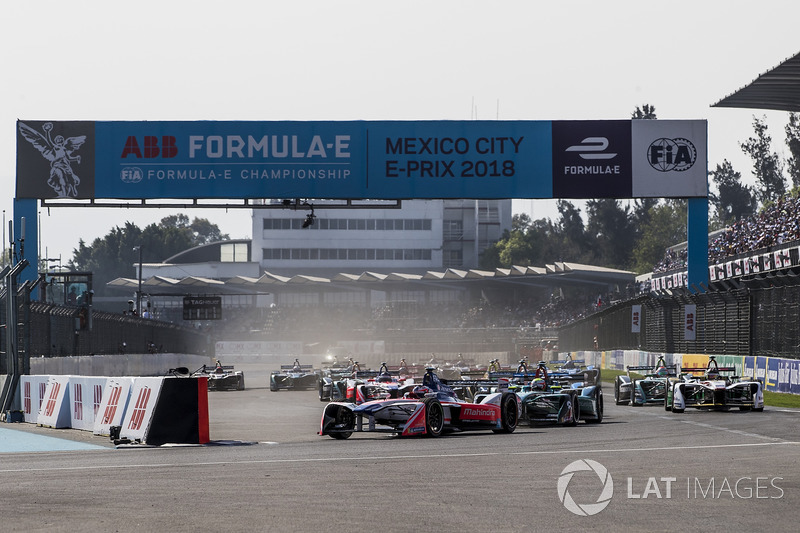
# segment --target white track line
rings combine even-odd
[[[502,452],[414,455],[387,455],[381,456],[335,457],[285,459],[277,459],[180,463],[164,463],[121,465],[105,465],[47,468],[0,469],[0,473],[71,471],[111,470],[122,469],[188,468],[202,466],[306,463],[336,462],[406,460],[467,458],[505,456],[526,456],[545,455],[621,453],[690,450],[760,447],[771,446],[800,445],[800,442],[788,441],[762,443],[652,447],[648,448],[590,449]]]

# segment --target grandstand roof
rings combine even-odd
[[[800,52],[760,76],[750,83],[712,105],[714,107],[749,108],[800,112]]]
[[[448,269],[441,271],[429,271],[423,274],[364,272],[360,274],[339,273],[329,277],[298,275],[287,277],[268,272],[257,278],[238,276],[222,280],[190,276],[179,279],[155,276],[142,280],[142,291],[151,294],[223,294],[270,293],[282,291],[371,289],[376,290],[420,290],[426,288],[457,288],[452,284],[460,284],[465,288],[472,283],[490,284],[497,287],[509,283],[534,287],[550,288],[572,286],[595,287],[604,292],[609,285],[619,285],[622,290],[626,284],[634,281],[635,273],[628,271],[574,263],[558,262],[543,267],[515,266],[490,270],[470,270]],[[106,284],[108,288],[129,291],[138,289],[138,279],[118,278]]]

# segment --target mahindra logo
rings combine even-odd
[[[482,409],[464,408],[464,416],[478,416],[489,417],[494,415],[494,411],[487,409]]]
[[[582,159],[589,160],[602,160],[615,158],[618,153],[602,153],[608,148],[609,142],[606,137],[587,137],[582,140],[580,144],[568,147],[565,151],[570,152],[579,152],[578,154]]]

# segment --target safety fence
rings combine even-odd
[[[99,312],[87,313],[85,307],[65,306],[34,302],[28,304],[20,297],[18,316],[17,341],[16,345],[20,360],[19,369],[26,373],[30,370],[29,361],[31,357],[55,357],[109,354],[144,353],[172,353],[213,354],[213,344],[207,334],[198,330],[165,322],[112,313]],[[0,328],[0,373],[7,373],[6,340],[6,328]],[[0,302],[0,323],[5,324],[7,312],[4,297]]]
[[[684,292],[667,296],[645,296],[622,302],[559,329],[559,347],[561,351],[635,349],[651,352],[676,353],[697,353],[744,356],[769,356],[800,359],[800,333],[797,326],[800,321],[800,285],[753,289],[743,289],[697,293]]]
[[[715,359],[720,367],[735,367],[735,374],[742,377],[754,378],[762,381],[765,390],[775,392],[800,394],[800,360],[777,357],[721,355],[716,355]],[[624,370],[631,366],[648,366],[654,368],[659,358],[663,356],[668,366],[677,365],[683,368],[707,368],[710,355],[700,354],[658,353],[636,350],[610,350],[608,351],[581,351],[569,352],[573,359],[582,360],[601,369]],[[563,352],[560,356],[566,356]]]

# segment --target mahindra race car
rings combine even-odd
[[[194,376],[207,376],[208,391],[223,390],[244,390],[245,386],[244,375],[242,371],[235,371],[233,365],[222,365],[218,360],[213,368],[203,364],[203,366],[192,374]]]
[[[354,361],[350,358],[348,362],[343,365],[336,365],[323,369],[319,376],[318,387],[319,400],[323,402],[334,400],[342,400],[345,396],[342,386],[342,382],[347,379],[353,377],[354,372],[358,370],[358,363]]]
[[[313,369],[313,365],[301,365],[298,359],[291,365],[281,365],[281,370],[271,372],[270,377],[270,391],[276,391],[283,389],[293,390],[310,389],[317,389],[320,376],[320,372]]]
[[[662,404],[665,400],[668,388],[677,381],[678,375],[677,365],[667,366],[663,356],[659,356],[658,360],[654,366],[627,366],[627,375],[620,375],[615,378],[614,391],[614,397],[616,405],[627,404],[634,406],[640,406],[650,403]],[[638,379],[630,375],[637,372],[646,371],[643,378]]]
[[[760,412],[764,410],[763,386],[759,380],[744,378],[737,376],[724,376],[720,373],[735,372],[735,367],[719,367],[713,356],[709,356],[709,362],[702,376],[698,377],[694,376],[698,369],[682,369],[682,372],[687,373],[682,381],[676,382],[669,390],[664,404],[666,410],[670,410],[674,413],[683,413],[686,408],[704,408],[716,410],[728,410],[732,407],[737,407],[741,410],[749,410]]]
[[[553,423],[569,426],[575,426],[582,419],[587,423],[602,423],[604,410],[602,388],[598,385],[576,381],[572,381],[575,376],[558,372],[549,372],[546,363],[540,362],[532,381],[518,392],[522,407],[522,419],[528,420],[531,426],[542,423]]]
[[[338,439],[347,439],[355,432],[370,431],[391,433],[402,436],[413,436],[424,435],[436,437],[449,432],[484,429],[499,433],[511,433],[516,429],[519,415],[519,404],[516,394],[509,392],[499,392],[488,395],[479,403],[471,403],[460,400],[449,386],[435,374],[434,368],[427,368],[421,383],[402,398],[373,400],[361,404],[332,402],[325,407],[322,417],[319,434]]]
[[[387,365],[384,361],[378,371],[361,371],[357,369],[328,384],[323,381],[320,382],[320,400],[352,402],[358,404],[377,399],[400,398],[407,392],[411,392],[416,384],[413,378],[404,378],[389,370]]]

